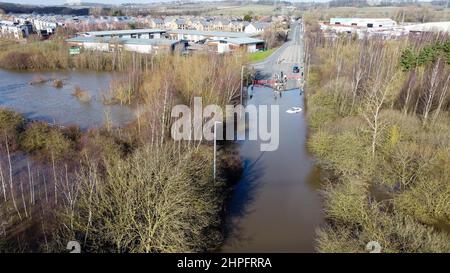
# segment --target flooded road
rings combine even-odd
[[[106,94],[109,88],[110,81],[114,77],[114,73],[102,72],[80,72],[76,71],[50,72],[19,72],[0,69],[0,107],[5,107],[24,114],[27,118],[47,121],[48,122],[66,125],[71,124],[76,124],[83,128],[94,127],[103,125],[107,119],[115,125],[122,125],[134,119],[133,108],[116,105],[104,105],[102,102],[102,94]],[[72,95],[76,86],[89,93],[91,99],[86,102],[81,101]],[[64,84],[62,88],[53,87],[51,79],[63,79]],[[38,77],[49,79],[48,82],[30,85],[30,82]]]
[[[246,103],[256,105],[279,105],[280,109],[280,142],[278,150],[271,152],[260,152],[260,141],[243,141],[240,145],[240,153],[244,162],[244,171],[243,176],[236,186],[234,194],[229,205],[228,217],[226,221],[228,232],[225,244],[222,248],[221,252],[314,252],[316,231],[323,221],[321,201],[318,191],[320,180],[319,172],[314,167],[313,157],[308,153],[306,146],[308,126],[305,116],[304,97],[298,88],[294,89],[297,80],[292,80],[287,88],[294,88],[279,95],[274,93],[272,89],[267,87],[254,87],[253,95]],[[281,72],[292,74],[292,66],[301,62],[301,54],[300,32],[294,28],[292,41],[275,53],[272,57],[257,68],[264,79],[270,78],[272,74]],[[291,114],[285,112],[292,107],[301,107],[303,112]],[[285,62],[278,64],[279,56],[284,56]]]

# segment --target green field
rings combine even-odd
[[[222,15],[239,16],[243,16],[247,14],[258,15],[268,15],[272,14],[274,10],[274,6],[272,5],[266,5],[250,4],[252,5],[234,6],[218,6],[216,10],[209,12],[208,13],[208,14],[213,15]]]
[[[277,48],[273,48],[265,51],[260,51],[249,54],[249,61],[252,62],[257,62],[261,61],[265,59],[273,53]]]

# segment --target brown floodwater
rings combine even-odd
[[[22,72],[0,69],[0,107],[4,107],[12,109],[25,115],[27,118],[65,125],[76,124],[83,128],[102,126],[106,120],[117,126],[123,125],[133,120],[135,117],[133,109],[129,107],[117,105],[104,105],[101,98],[108,93],[110,81],[115,77],[120,75],[108,72],[76,71],[34,72]],[[71,94],[77,86],[89,94],[90,100],[85,102],[81,101]],[[51,79],[63,79],[63,88],[58,88],[54,87]],[[49,81],[31,85],[30,82],[39,77]]]
[[[280,105],[280,141],[278,150],[271,152],[260,152],[260,141],[244,141],[240,142],[239,150],[244,163],[244,171],[242,179],[237,184],[233,195],[228,205],[228,212],[226,220],[226,240],[224,245],[221,249],[222,252],[314,252],[316,232],[323,222],[322,206],[319,192],[320,184],[320,173],[306,147],[308,128],[305,112],[290,114],[285,112],[292,107],[300,107],[304,109],[304,98],[297,89],[291,91],[283,92],[281,97],[275,98],[273,90],[266,87],[255,87],[252,98],[248,100],[247,104],[262,105]]]

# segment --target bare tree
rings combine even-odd
[[[431,73],[427,88],[425,91],[424,103],[423,118],[423,125],[427,125],[426,124],[428,120],[429,114],[432,109],[436,94],[438,89],[440,78],[442,74],[441,63],[442,62],[441,58],[438,58],[438,59],[434,65]]]
[[[448,94],[449,94],[450,75],[450,73],[449,73],[441,89],[440,94],[438,98],[438,104],[437,108],[434,113],[433,120],[435,123],[441,111]]]
[[[381,110],[386,100],[390,85],[396,76],[395,69],[395,65],[391,60],[392,56],[399,52],[394,52],[394,54],[386,52],[385,48],[378,48],[371,57],[371,63],[376,64],[381,64],[379,68],[373,70],[375,75],[371,79],[370,81],[372,85],[366,96],[365,110],[363,112],[363,116],[369,126],[371,134],[371,151],[373,156],[375,156],[376,148],[379,136],[380,133],[386,124],[386,122],[381,119]]]

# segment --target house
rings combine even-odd
[[[176,19],[175,22],[176,25],[176,29],[187,29],[188,27],[189,20],[185,19]]]
[[[264,40],[256,39],[248,37],[243,38],[226,38],[207,40],[207,44],[211,50],[215,52],[220,53],[234,52],[239,50],[243,50],[250,53],[262,50],[264,49]]]
[[[244,32],[250,34],[260,34],[270,27],[270,23],[264,22],[252,22],[245,27]]]
[[[28,37],[31,33],[29,30],[31,28],[27,25],[20,25],[11,21],[0,21],[0,35],[5,37],[9,37],[17,39],[20,39]]]
[[[191,23],[189,27],[191,29],[202,31],[206,31],[210,30],[211,24],[211,23],[203,19],[194,19],[196,20],[191,20]]]
[[[107,37],[86,37],[81,36],[65,40],[69,45],[81,47],[87,50],[91,50],[108,52],[123,51],[121,50],[136,52],[144,54],[170,53],[176,51],[184,51],[186,47],[185,42],[166,39],[133,39],[129,38]]]
[[[44,17],[33,18],[32,21],[33,26],[35,30],[39,33],[44,32],[48,34],[53,34],[58,26],[58,25],[55,21],[48,17]]]
[[[188,29],[189,20],[182,18],[167,18],[164,23],[165,28],[174,30],[175,29]]]
[[[164,20],[160,18],[151,18],[149,21],[149,26],[152,28],[160,29],[165,27],[164,22]]]
[[[244,24],[249,22],[239,21],[231,21],[230,24],[230,31],[237,32],[243,32],[245,28],[245,26],[248,24]]]

